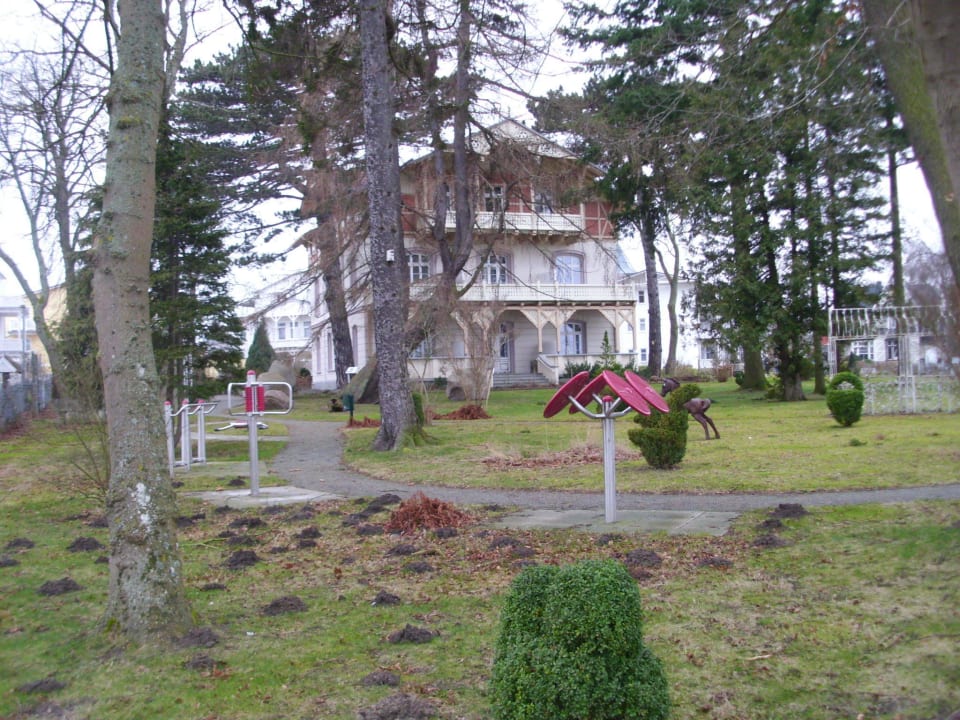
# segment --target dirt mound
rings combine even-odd
[[[177,641],[177,645],[182,648],[199,647],[209,648],[219,644],[219,637],[211,628],[203,627],[198,627],[191,630]]]
[[[430,529],[435,530],[440,528],[463,527],[472,521],[470,515],[458,509],[451,503],[428,497],[422,493],[418,492],[407,500],[401,503],[398,509],[393,512],[385,525],[385,530],[389,532],[411,533],[419,529]]]
[[[374,605],[398,605],[401,601],[399,597],[386,591],[380,591],[375,597],[371,604]]]
[[[67,576],[58,580],[45,582],[38,590],[39,594],[45,596],[56,596],[81,590],[83,588],[75,581]]]
[[[225,564],[229,569],[238,569],[250,567],[260,561],[260,559],[256,552],[251,550],[238,550],[229,557]]]
[[[78,537],[68,546],[67,550],[71,552],[85,552],[99,550],[103,549],[104,546],[96,539],[91,537]]]
[[[382,670],[377,670],[364,677],[361,681],[362,686],[386,686],[395,687],[400,684],[400,680],[398,676],[388,671]]]
[[[431,703],[415,696],[398,694],[386,698],[368,708],[359,710],[358,714],[359,720],[427,720],[438,716],[438,711]]]
[[[303,612],[307,610],[307,604],[300,598],[293,595],[288,595],[276,599],[262,609],[261,613],[266,616],[274,616],[296,612]]]
[[[798,518],[810,514],[801,504],[795,503],[783,503],[778,505],[775,509],[770,512],[770,517],[781,519]]]
[[[481,406],[474,404],[470,404],[462,407],[455,411],[441,415],[433,415],[433,419],[450,420],[466,420],[493,419]]]
[[[418,644],[427,643],[432,641],[436,637],[435,633],[427,629],[414,626],[407,624],[403,629],[392,633],[387,637],[389,643],[396,644],[406,642]]]
[[[5,545],[5,550],[28,549],[35,547],[35,543],[31,540],[27,538],[14,538]]]

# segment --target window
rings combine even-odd
[[[420,344],[411,351],[410,358],[415,359],[421,359],[428,358],[433,356],[433,339],[431,335],[426,338]]]
[[[646,332],[647,328],[647,319],[643,317],[638,318],[638,332]]]
[[[644,364],[648,362],[648,352],[647,348],[641,348],[639,352],[639,361]]]
[[[873,342],[870,340],[857,340],[852,343],[851,353],[861,359],[872,360],[874,359],[874,351]]]
[[[638,303],[640,304],[644,304],[645,302],[645,290],[639,290],[638,293]]]
[[[701,352],[700,354],[701,360],[708,361],[716,360],[716,345],[710,342],[701,344]]]
[[[409,253],[408,257],[409,275],[411,283],[427,279],[430,275],[429,255],[418,253]]]
[[[585,333],[584,324],[580,322],[569,322],[564,325],[561,341],[562,345],[561,352],[562,355],[579,355],[586,353],[585,344]]]
[[[491,185],[484,188],[484,207],[487,212],[504,212],[504,187],[501,185]]]
[[[501,284],[507,282],[507,260],[505,256],[490,255],[486,259],[483,276],[486,282],[492,284]]]
[[[886,360],[897,360],[899,357],[899,345],[898,338],[886,338]]]
[[[280,318],[277,323],[277,336],[278,340],[287,340],[287,332],[288,322],[286,318]]]
[[[548,192],[540,190],[542,191],[536,191],[534,197],[534,209],[536,213],[545,214],[550,214],[554,213],[554,201],[552,195]]]
[[[583,284],[583,261],[581,256],[570,254],[562,254],[556,256],[555,260],[556,274],[556,282],[560,284]]]

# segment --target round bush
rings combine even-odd
[[[850,426],[857,422],[861,417],[865,396],[863,382],[859,376],[851,372],[839,372],[828,383],[826,394],[827,407],[837,422],[844,426]]]
[[[637,585],[620,563],[610,560],[592,560],[561,567],[539,566],[525,569],[513,583],[504,604],[491,682],[494,717],[498,720],[659,720],[668,716],[670,704],[666,679],[659,661],[643,644],[641,603]]]

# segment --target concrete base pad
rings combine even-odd
[[[241,509],[245,508],[292,504],[342,499],[343,497],[329,493],[308,490],[292,486],[271,486],[260,488],[258,495],[252,495],[250,489],[245,489],[184,493],[185,496],[197,498],[215,505]]]

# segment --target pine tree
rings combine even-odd
[[[231,264],[223,222],[223,205],[213,191],[212,173],[206,169],[203,144],[178,137],[169,126],[163,129],[158,147],[157,175],[158,187],[156,219],[151,264],[151,287],[150,294],[154,352],[166,399],[176,404],[183,399],[208,398],[222,389],[218,376],[231,374],[241,364],[242,325],[236,314],[235,302],[229,295],[226,283]]]
[[[275,352],[270,343],[265,323],[262,319],[256,329],[252,342],[248,351],[245,367],[247,371],[254,370],[258,375],[268,371],[275,357]]]

